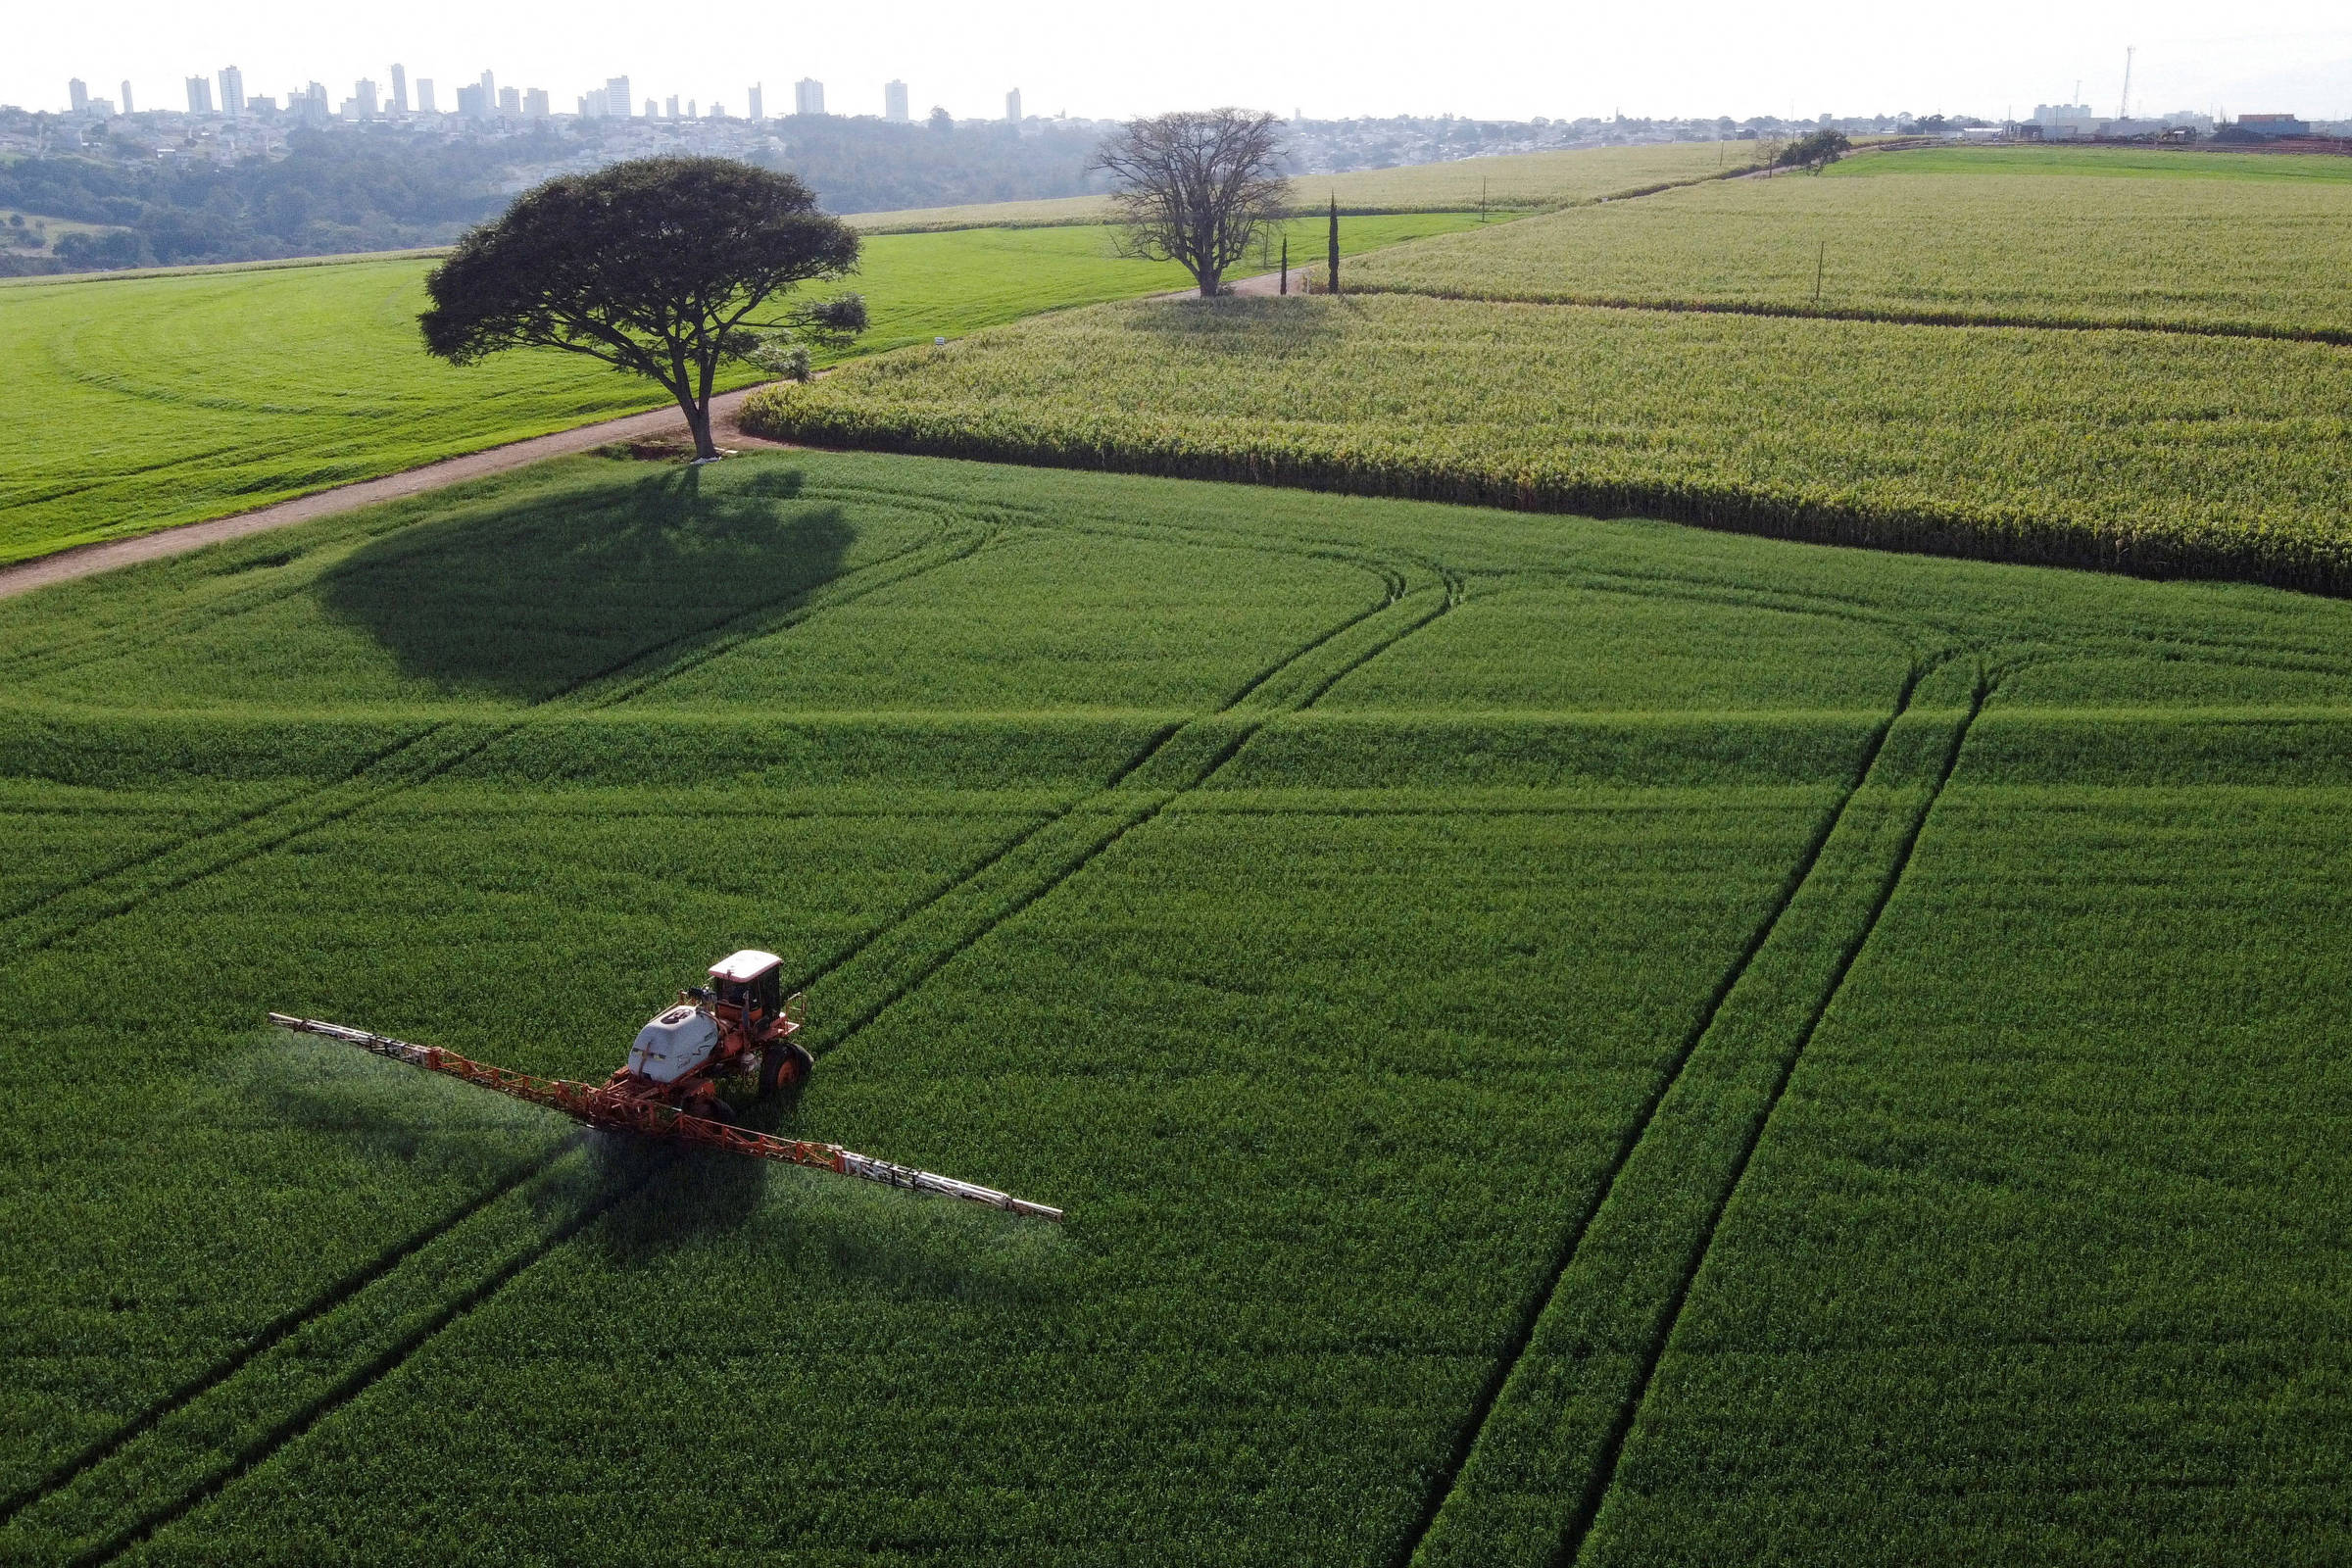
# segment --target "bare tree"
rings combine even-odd
[[[1274,115],[1228,108],[1205,113],[1180,112],[1133,122],[1104,144],[1089,167],[1108,172],[1118,183],[1110,201],[1125,231],[1122,253],[1155,261],[1176,261],[1192,272],[1203,297],[1218,294],[1224,270],[1242,258],[1261,227],[1280,219],[1290,188],[1279,168],[1282,150]]]

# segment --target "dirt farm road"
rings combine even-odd
[[[588,424],[295,498],[256,510],[127,538],[73,547],[47,556],[0,567],[0,600],[55,583],[194,551],[208,546],[386,501],[404,498],[618,441],[686,433],[683,416],[673,408]],[[776,448],[779,444],[742,433],[735,420],[741,403],[759,387],[748,387],[712,398],[713,435],[722,448]],[[1244,295],[1276,293],[1278,273],[1228,281],[1227,292]],[[1293,265],[1292,292],[1304,293],[1305,265]],[[1158,297],[1189,298],[1191,289]]]
[[[617,441],[686,433],[683,415],[671,408],[580,426],[295,498],[257,510],[128,538],[79,546],[0,568],[0,598],[12,597],[54,583],[193,551],[206,546],[391,500],[408,497]],[[770,446],[775,444],[743,434],[734,423],[741,403],[755,388],[743,388],[711,398],[714,438],[724,447]]]

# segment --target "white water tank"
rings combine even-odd
[[[640,1030],[627,1061],[627,1070],[659,1083],[673,1083],[706,1061],[719,1044],[719,1032],[714,1019],[695,1006],[681,1004],[657,1016]]]

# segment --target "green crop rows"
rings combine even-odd
[[[662,404],[649,385],[567,355],[514,355],[460,371],[425,357],[415,324],[427,261],[407,259],[77,281],[0,289],[0,353],[12,369],[0,397],[0,563],[251,509],[284,498]],[[1047,310],[1171,289],[1186,281],[1180,269],[1119,259],[1102,228],[888,236],[868,240],[859,287],[868,294],[875,323],[858,354],[953,335]],[[1343,242],[1355,252],[1474,222],[1462,214],[1348,220]],[[1321,226],[1299,223],[1294,252],[1321,254]]]
[[[1952,1561],[2317,1563],[2347,1550],[2348,1169],[2344,814],[2352,806],[2352,606],[2281,593],[1838,550],[1656,525],[901,458],[775,454],[694,471],[578,459],[0,603],[0,1084],[13,1110],[0,1152],[0,1558],[18,1563],[866,1561],[1534,1564]],[[343,1019],[529,1070],[594,1078],[712,956],[768,944],[809,993],[818,1076],[784,1127],[1068,1205],[1063,1229],[803,1173],[583,1140],[547,1114],[258,1024],[270,1007]]]
[[[2170,179],[2087,150],[2020,162],[1993,152],[1973,158],[1905,152],[1862,156],[1817,179],[1798,175],[1712,182],[1640,201],[1570,210],[1499,229],[1432,242],[1369,261],[1353,274],[1356,287],[1476,299],[1717,307],[1879,318],[2172,327],[2352,341],[2352,171],[2343,159],[2170,154],[2170,169],[2219,163],[2227,173]]]

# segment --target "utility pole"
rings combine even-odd
[[[2129,119],[2129,99],[2133,58],[2136,49],[2128,45],[2126,70],[2124,76],[2122,98],[2119,107],[2119,119]]]

